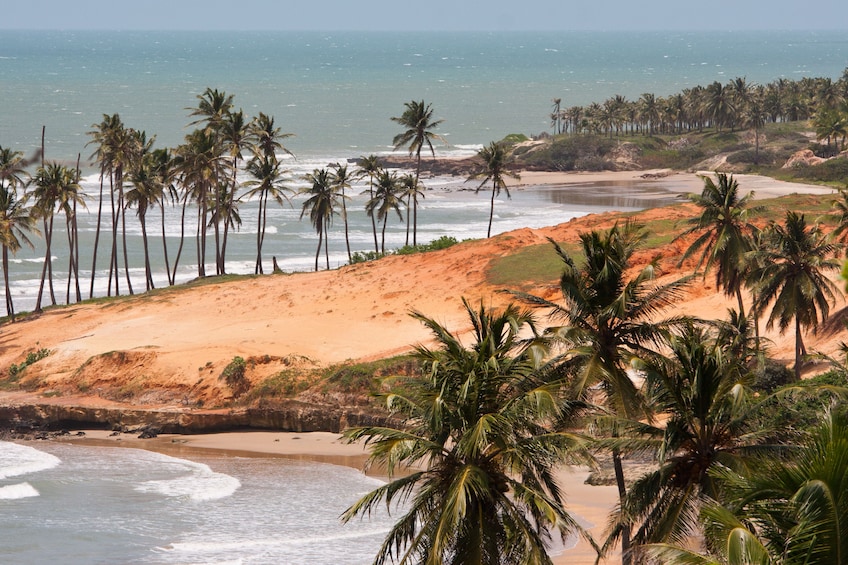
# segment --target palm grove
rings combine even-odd
[[[401,512],[374,563],[551,564],[547,549],[552,538],[570,534],[586,536],[601,557],[620,547],[622,563],[697,563],[708,564],[846,563],[848,501],[848,415],[844,403],[848,361],[834,361],[840,386],[805,387],[796,377],[804,358],[802,330],[815,330],[840,292],[825,274],[838,268],[839,244],[791,210],[781,221],[754,222],[758,210],[730,176],[704,177],[704,190],[689,197],[700,211],[678,237],[689,245],[682,259],[698,271],[671,282],[658,282],[659,263],[635,258],[648,233],[630,222],[583,234],[572,252],[552,242],[562,262],[561,302],[512,291],[514,302],[500,309],[464,303],[471,329],[469,346],[432,318],[414,314],[432,333],[435,346],[415,348],[424,373],[381,395],[387,409],[403,424],[397,427],[357,427],[344,432],[349,441],[364,441],[371,453],[370,463],[384,466],[394,479],[358,500],[343,516],[344,520],[371,513],[382,503]],[[592,540],[570,514],[553,470],[565,463],[589,463],[610,457],[619,496],[603,539]],[[739,302],[721,321],[669,315],[689,284],[705,276],[715,277],[717,287]],[[782,329],[794,328],[797,338],[795,371],[781,388],[763,385],[768,365],[768,341],[759,337],[759,318]],[[779,407],[802,399],[817,405],[818,419],[806,425],[769,416]],[[627,478],[625,461],[629,456],[651,462],[648,472]]]

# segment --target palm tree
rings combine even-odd
[[[348,171],[347,166],[336,163],[332,165],[333,170],[332,177],[334,196],[341,205],[341,215],[344,223],[345,235],[345,240],[348,257],[349,263],[352,259],[349,237],[349,229],[346,205],[346,201],[349,197],[345,193],[345,188],[351,188],[352,176]]]
[[[433,110],[431,104],[425,104],[423,100],[419,102],[413,100],[405,104],[405,110],[400,117],[394,117],[390,119],[407,129],[393,138],[394,149],[409,145],[409,156],[416,155],[416,169],[415,178],[417,187],[420,176],[421,160],[421,152],[423,147],[428,147],[434,159],[435,155],[432,140],[437,140],[447,143],[445,139],[432,131],[444,120],[433,120]],[[407,201],[407,207],[412,209],[413,215],[413,246],[417,245],[416,235],[417,229],[417,199],[414,194],[411,203]],[[409,235],[407,230],[407,245]]]
[[[848,552],[848,530],[845,523],[848,506],[848,417],[844,412],[831,407],[822,417],[820,422],[800,443],[788,459],[765,458],[737,472],[727,469],[715,473],[724,484],[722,504],[711,502],[702,512],[713,555],[704,555],[672,545],[657,545],[649,548],[649,553],[663,563],[726,565],[825,565],[845,563]]]
[[[572,392],[569,397],[583,399],[595,388],[600,391],[611,414],[630,420],[640,420],[648,414],[645,401],[629,373],[632,359],[653,355],[652,347],[662,343],[670,321],[656,322],[657,316],[679,297],[689,278],[662,285],[651,284],[658,265],[650,263],[631,278],[627,278],[633,256],[646,234],[636,225],[627,222],[623,227],[615,226],[609,230],[580,234],[580,240],[585,262],[579,262],[554,242],[555,250],[565,264],[560,284],[565,304],[558,304],[543,298],[521,293],[514,293],[531,304],[548,309],[553,319],[563,321],[563,325],[549,328],[546,333],[563,344],[566,351],[552,361],[570,374]],[[627,493],[620,450],[613,447],[612,456],[621,505],[625,506]],[[630,564],[630,524],[625,521],[619,524],[623,563]]]
[[[417,202],[418,195],[424,199],[423,184],[417,182],[415,176],[411,174],[404,174],[398,179],[400,190],[401,200],[405,199],[407,211],[407,216],[406,220],[407,224],[407,233],[409,232],[410,224],[410,218],[414,215],[410,213],[410,202]]]
[[[165,185],[162,181],[158,167],[157,156],[150,151],[141,156],[140,163],[131,171],[129,180],[132,188],[125,193],[126,208],[136,208],[142,232],[145,272],[146,290],[150,290],[155,287],[151,268],[147,229],[147,211],[154,206],[160,206],[164,208],[164,201],[166,197]]]
[[[546,425],[561,416],[555,387],[538,378],[536,349],[518,337],[523,330],[535,328],[531,314],[511,304],[501,311],[475,310],[463,299],[473,329],[474,343],[467,348],[441,324],[418,313],[412,314],[433,333],[438,349],[417,346],[415,355],[424,367],[425,376],[409,380],[404,390],[409,392],[383,395],[388,409],[404,422],[400,427],[354,427],[343,434],[350,441],[362,441],[370,448],[369,464],[384,464],[392,481],[363,496],[343,514],[343,521],[372,512],[380,503],[409,502],[406,512],[391,529],[373,563],[380,565],[389,561],[403,563],[473,563],[483,565],[507,563],[551,564],[544,545],[551,534],[563,535],[579,528],[564,507],[562,492],[550,471],[564,460],[584,453],[584,439],[574,434],[551,432]],[[413,472],[394,479],[397,469],[415,468]]]
[[[40,312],[41,308],[45,279],[49,279],[49,288],[51,304],[55,305],[56,301],[53,287],[52,254],[52,239],[55,214],[57,206],[68,215],[68,205],[79,198],[78,192],[79,188],[74,171],[60,164],[53,162],[39,167],[33,180],[36,188],[33,193],[34,201],[34,214],[43,221],[46,249],[40,284],[35,308],[35,312]]]
[[[470,176],[468,180],[484,178],[474,192],[479,192],[487,182],[492,181],[492,192],[490,208],[490,215],[487,232],[487,238],[491,236],[495,198],[503,189],[510,198],[510,194],[505,181],[505,177],[520,179],[519,174],[508,170],[507,165],[508,156],[506,147],[502,143],[493,142],[479,151],[477,155],[482,162],[478,170]]]
[[[827,240],[817,227],[809,228],[803,214],[787,211],[784,225],[771,223],[764,235],[764,247],[751,253],[759,262],[751,277],[756,291],[754,305],[756,311],[763,311],[767,305],[774,303],[766,326],[771,329],[776,321],[782,334],[794,321],[795,337],[795,377],[800,380],[802,359],[806,352],[802,336],[802,329],[817,329],[820,312],[823,319],[829,315],[830,302],[838,294],[837,286],[824,275],[829,271],[837,271],[841,266],[834,256],[839,248]]]
[[[381,172],[381,167],[378,156],[372,154],[367,157],[362,157],[359,161],[358,165],[359,175],[363,177],[368,175],[369,181],[369,200],[374,199],[374,178]],[[378,244],[377,235],[376,222],[373,214],[369,214],[371,221],[375,247],[375,253],[379,253],[380,249]]]
[[[388,217],[393,209],[397,214],[401,222],[403,218],[401,211],[402,201],[399,182],[395,173],[381,170],[378,175],[374,195],[366,204],[366,213],[373,218],[376,210],[378,220],[382,221],[381,249],[377,251],[385,255],[385,235]]]
[[[766,431],[755,430],[751,414],[756,408],[755,397],[746,385],[747,373],[743,357],[737,356],[735,350],[715,336],[710,335],[703,329],[690,322],[679,335],[670,338],[669,353],[652,358],[646,368],[650,403],[656,412],[668,415],[662,426],[638,421],[631,425],[639,436],[655,437],[659,467],[638,479],[629,489],[620,520],[638,525],[632,540],[635,546],[653,542],[683,543],[688,537],[701,533],[698,518],[700,509],[705,502],[718,497],[720,489],[710,471],[720,467],[739,469],[758,452],[767,448],[759,444]]]
[[[283,144],[283,140],[294,136],[292,133],[282,133],[280,128],[275,125],[274,117],[260,112],[258,116],[249,124],[249,130],[251,142],[250,149],[254,156],[263,156],[268,159],[277,159],[276,154],[279,151],[288,155],[294,155]]]
[[[681,258],[680,264],[700,251],[696,269],[704,268],[704,277],[714,265],[716,288],[723,289],[726,296],[736,296],[740,314],[744,316],[745,310],[741,291],[748,268],[746,264],[746,254],[753,249],[752,236],[756,230],[755,226],[748,221],[750,214],[758,212],[761,208],[749,206],[754,195],[753,191],[740,198],[738,182],[734,178],[723,173],[716,173],[717,183],[710,177],[702,176],[704,187],[701,195],[689,194],[688,198],[702,209],[700,215],[688,221],[691,227],[675,238],[676,240],[698,232],[698,237],[692,242]]]
[[[230,213],[230,217],[234,212],[237,216],[237,210],[235,202],[238,185],[237,176],[240,162],[243,158],[243,150],[250,146],[250,131],[249,124],[245,121],[243,112],[239,110],[238,112],[230,112],[226,114],[220,130],[224,151],[230,158],[231,177],[229,181],[229,188],[225,191],[227,198],[224,206]],[[234,223],[225,218],[223,236],[219,248],[217,262],[217,274],[225,274],[226,270],[225,264],[229,227]]]
[[[736,111],[732,89],[723,85],[720,82],[716,81],[704,88],[704,109],[707,115],[712,119],[717,131],[721,131],[722,126],[730,122],[731,124]]]
[[[280,165],[273,155],[257,154],[248,163],[246,169],[253,179],[244,183],[250,189],[244,194],[245,198],[257,197],[258,203],[257,230],[257,253],[255,267],[255,274],[264,274],[262,262],[262,250],[266,233],[268,204],[269,198],[281,206],[286,202],[290,202],[287,193],[291,190],[283,183],[283,175],[287,172],[280,169]]]
[[[189,116],[198,116],[198,119],[188,125],[206,124],[207,133],[215,132],[219,131],[223,124],[226,117],[230,112],[233,106],[233,95],[227,95],[225,91],[220,91],[207,87],[203,93],[195,97],[199,100],[196,108],[185,108],[191,111]]]
[[[318,272],[318,260],[323,242],[325,246],[326,265],[329,270],[328,239],[328,230],[332,222],[332,216],[338,212],[334,209],[335,199],[333,193],[333,183],[330,172],[325,169],[315,169],[312,173],[305,175],[304,179],[311,185],[300,192],[309,196],[302,205],[301,219],[309,211],[310,220],[318,235],[319,241],[315,258],[315,271]]]
[[[176,149],[175,166],[184,190],[183,201],[183,214],[188,200],[194,200],[198,205],[197,231],[196,240],[198,267],[198,276],[205,277],[206,242],[210,202],[214,208],[218,201],[217,195],[226,164],[219,150],[219,146],[215,135],[204,130],[195,130],[186,136],[184,144]],[[182,247],[182,236],[179,250],[175,262],[174,271],[175,273]]]
[[[0,147],[0,246],[2,246],[2,265],[5,289],[6,311],[11,321],[15,322],[15,313],[9,281],[9,251],[15,253],[25,244],[32,248],[33,244],[27,235],[31,233],[38,233],[36,227],[36,219],[25,205],[25,200],[17,196],[17,188],[25,184],[25,172],[22,167],[23,157],[21,153],[7,148]]]

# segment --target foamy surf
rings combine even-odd
[[[168,497],[185,498],[196,502],[216,500],[231,496],[242,485],[237,478],[225,474],[214,472],[207,465],[169,457],[163,456],[167,458],[167,462],[184,467],[186,471],[185,475],[170,479],[146,481],[135,488],[138,492],[159,494]]]

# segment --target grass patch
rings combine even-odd
[[[371,362],[351,363],[345,363],[331,366],[324,370],[322,376],[321,391],[326,393],[331,392],[338,392],[350,394],[374,394],[384,391],[384,381],[391,381],[394,377],[416,375],[420,374],[420,367],[418,361],[409,354]]]

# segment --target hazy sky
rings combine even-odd
[[[482,0],[275,0],[29,0],[5,3],[0,16],[0,29],[85,29],[278,30],[599,30],[730,30],[793,29],[797,30],[844,29],[848,41],[848,0],[821,0],[815,3],[792,0]]]

